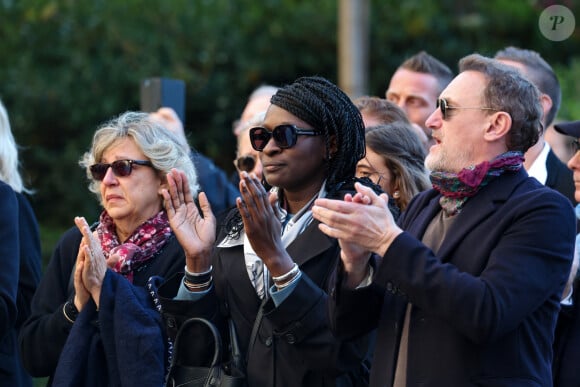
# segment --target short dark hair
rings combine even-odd
[[[525,152],[538,141],[539,135],[542,131],[542,110],[537,87],[515,69],[494,59],[485,57],[478,54],[471,54],[461,59],[459,63],[459,72],[470,71],[475,71],[483,74],[487,82],[483,95],[483,104],[498,111],[506,112],[511,116],[512,124],[506,139],[508,150]]]
[[[533,83],[534,83],[541,93],[548,95],[552,101],[552,106],[544,118],[545,127],[549,126],[555,118],[559,110],[561,102],[561,88],[557,77],[553,69],[541,56],[538,52],[531,50],[510,46],[498,51],[493,58],[501,60],[507,60],[519,63],[525,67],[525,76]]]
[[[452,70],[448,66],[425,51],[421,51],[407,59],[399,66],[399,69],[405,69],[416,72],[433,75],[437,79],[439,87],[438,93],[440,93],[451,81],[454,77]]]

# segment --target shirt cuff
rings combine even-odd
[[[269,288],[269,292],[272,300],[277,308],[292,292],[296,287],[303,272],[299,272],[289,285],[279,290],[278,290],[276,286],[274,285]]]

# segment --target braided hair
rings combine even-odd
[[[337,197],[347,187],[353,187],[357,162],[365,156],[365,129],[361,114],[358,109],[344,92],[334,84],[326,79],[318,76],[300,77],[291,84],[279,89],[271,99],[271,103],[289,112],[310,125],[315,129],[321,131],[324,137],[326,152],[326,189],[329,197]],[[236,209],[226,219],[226,227],[228,234],[234,236],[241,230],[241,217]],[[336,151],[332,152],[335,145]]]
[[[338,184],[354,177],[357,162],[365,155],[364,125],[360,112],[346,94],[330,81],[317,76],[299,78],[293,83],[279,90],[271,99],[271,103],[289,112],[323,133],[326,147],[327,171],[326,175],[327,179],[326,188],[330,192]],[[331,155],[331,143],[334,139],[337,151]]]

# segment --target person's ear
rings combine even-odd
[[[499,111],[489,116],[489,124],[484,133],[484,138],[488,141],[495,141],[503,137],[505,137],[511,128],[512,124],[512,118],[507,112]]]
[[[334,158],[334,156],[338,151],[338,145],[336,135],[332,135],[329,139],[329,157],[330,159]]]
[[[548,113],[551,109],[553,105],[553,102],[550,96],[546,94],[541,94],[540,98],[540,102],[542,106],[543,112],[542,122],[545,122],[545,118]]]

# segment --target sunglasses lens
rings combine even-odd
[[[89,167],[91,174],[94,180],[98,180],[99,181],[103,179],[109,167],[109,164],[97,163],[98,164],[94,164]]]
[[[281,148],[289,148],[295,145],[296,141],[296,134],[293,126],[289,125],[280,125],[273,129],[272,134],[277,145]]]
[[[446,119],[447,102],[443,99],[438,99],[437,102],[437,106],[440,110],[444,119]]]
[[[251,144],[254,149],[258,151],[262,151],[272,135],[264,128],[257,127],[250,129],[249,133]]]
[[[236,161],[236,165],[239,171],[242,171],[249,172],[253,170],[255,166],[255,161],[254,157],[250,156],[245,156],[238,158]]]
[[[119,177],[124,177],[130,175],[131,171],[132,171],[131,164],[128,160],[119,160],[112,163],[111,167],[115,175]]]

